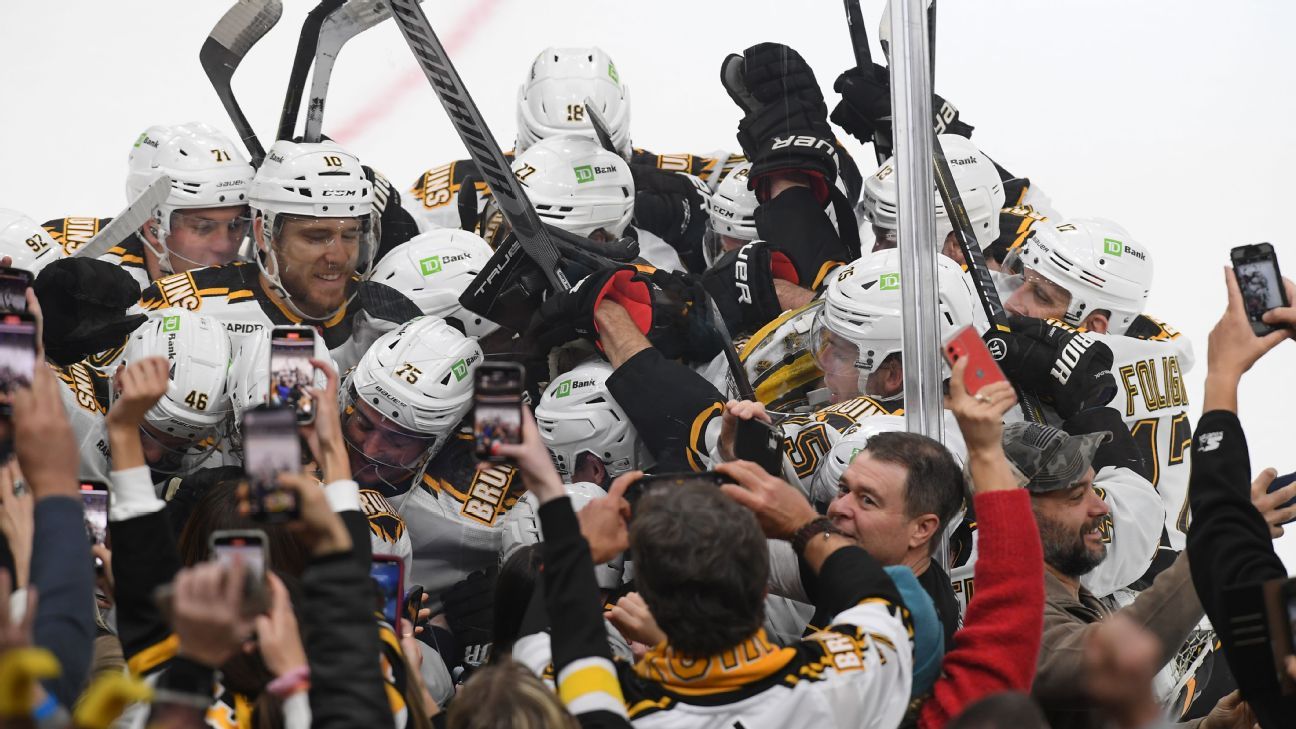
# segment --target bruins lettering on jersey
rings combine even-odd
[[[62,247],[64,254],[70,256],[98,233],[112,218],[105,218],[69,216],[61,219],[56,219],[45,222],[41,225],[51,237]]]
[[[459,490],[447,480],[425,473],[421,487],[433,493],[446,493],[461,504],[459,515],[485,526],[494,526],[499,518],[515,505],[521,493],[517,470],[508,466],[496,466],[475,472],[466,490]]]
[[[837,440],[827,432],[831,428],[839,433],[867,418],[878,415],[901,415],[904,411],[902,405],[892,408],[864,395],[825,407],[811,414],[792,417],[783,422],[784,433],[791,433],[784,438],[784,452],[792,464],[798,477],[802,479],[809,479],[818,468],[824,456]]]
[[[362,488],[359,492],[361,509],[368,521],[372,534],[386,544],[395,545],[405,533],[405,522],[386,498],[376,491]]]
[[[74,394],[77,405],[88,412],[100,415],[106,414],[108,405],[108,395],[109,381],[108,376],[83,362],[79,362],[62,368],[54,368],[56,375]]]
[[[476,179],[474,186],[479,195],[488,194],[489,189],[471,160],[460,160],[430,169],[422,174],[410,189],[412,196],[420,202],[425,209],[432,209],[454,204],[464,181],[470,176]],[[509,152],[504,155],[511,162],[514,153]]]

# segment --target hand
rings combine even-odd
[[[767,473],[756,464],[746,461],[736,461],[719,465],[716,470],[732,479],[737,483],[720,485],[721,492],[754,513],[765,535],[770,538],[790,539],[799,528],[818,517],[817,513],[800,491],[781,479]]]
[[[1003,416],[1017,404],[1017,398],[1011,384],[1007,382],[995,382],[984,387],[974,396],[968,393],[965,380],[968,358],[963,357],[953,365],[949,382],[949,394],[945,400],[945,407],[953,411],[969,453],[976,451],[1002,454]]]
[[[884,67],[874,63],[871,69],[850,68],[836,79],[833,89],[842,95],[842,101],[832,110],[831,120],[863,143],[874,141],[886,146],[890,144],[892,108],[890,104],[889,71]],[[952,133],[969,138],[974,128],[960,120],[958,109],[938,95],[933,94],[934,131],[938,134]],[[882,138],[874,140],[874,135],[880,133]]]
[[[511,459],[520,471],[527,490],[533,493],[540,505],[566,494],[563,482],[556,470],[552,460],[540,437],[535,420],[530,408],[525,403],[522,407],[522,444],[496,443],[495,453]],[[478,464],[478,469],[489,468],[492,464],[484,462]]]
[[[30,564],[34,531],[34,505],[31,492],[24,488],[20,494],[14,487],[23,478],[16,462],[12,461],[0,466],[0,531],[4,536],[12,553],[15,569],[16,585],[20,587],[29,584]]]
[[[736,440],[737,422],[755,419],[771,425],[772,421],[763,403],[756,401],[746,401],[730,400],[726,403],[722,418],[721,430],[718,445],[721,458],[725,461],[732,461],[736,458],[734,449]]]
[[[14,649],[26,648],[32,645],[33,626],[37,614],[38,592],[35,586],[29,586],[26,591],[26,600],[25,609],[20,620],[14,621],[11,612],[11,597],[13,590],[12,578],[7,571],[0,570],[0,656]]]
[[[1156,636],[1127,617],[1117,614],[1096,623],[1086,639],[1083,657],[1085,690],[1090,698],[1096,703],[1123,729],[1135,729],[1146,725],[1159,716],[1160,710],[1153,688],[1153,680],[1160,667],[1161,646]]]
[[[644,307],[648,308],[648,318],[651,318],[651,300],[646,279],[632,266],[617,266],[592,273],[579,281],[570,291],[551,294],[542,304],[539,312],[542,323],[537,333],[538,344],[545,350],[582,337],[592,342],[598,342],[598,329],[594,321],[596,307],[606,298],[635,311],[637,325],[643,316]],[[646,333],[647,326],[640,326],[640,330]]]
[[[1275,326],[1282,326],[1296,328],[1296,285],[1289,279],[1283,279],[1288,302],[1295,306],[1279,307],[1265,312],[1261,319],[1266,323]],[[1236,286],[1236,278],[1233,282]]]
[[[632,592],[622,596],[606,615],[608,619],[627,640],[651,646],[655,646],[666,641],[667,637],[656,623],[647,605],[637,592]]]
[[[314,556],[350,551],[353,545],[350,535],[339,515],[332,509],[319,482],[307,475],[298,473],[280,473],[277,479],[277,485],[296,492],[300,516],[289,527],[301,537]],[[247,500],[248,486],[245,482],[239,486],[240,513],[246,515],[248,508]]]
[[[145,357],[117,370],[115,386],[120,390],[107,415],[108,425],[113,428],[119,428],[133,432],[143,424],[147,413],[167,392],[169,385],[169,362],[164,356]]]
[[[1235,385],[1257,360],[1282,341],[1293,336],[1293,329],[1280,329],[1260,337],[1256,336],[1247,315],[1235,276],[1231,268],[1225,266],[1224,273],[1228,296],[1226,310],[1209,334],[1208,341],[1208,378],[1215,377]],[[1296,288],[1290,280],[1283,279],[1289,301],[1296,300]],[[1285,321],[1291,308],[1276,310],[1281,314],[1274,314],[1276,320]]]
[[[1118,391],[1112,371],[1113,357],[1111,349],[1093,336],[1057,321],[1014,316],[1009,319],[1010,333],[993,329],[985,335],[987,341],[998,339],[1004,344],[1005,353],[999,363],[1008,377],[1027,391],[1038,393],[1044,401],[1050,403],[1063,418],[1068,418],[1084,410],[1107,405]]]
[[[686,254],[701,242],[708,220],[705,195],[709,193],[707,189],[698,187],[699,181],[689,175],[661,169],[651,164],[631,164],[630,169],[634,183],[634,224],[657,235],[682,254]]]
[[[277,678],[308,664],[295,614],[287,589],[279,578],[271,572],[267,572],[270,595],[270,610],[267,614],[255,617],[256,634],[261,653],[269,669]]]
[[[642,471],[631,471],[622,474],[614,480],[607,494],[591,501],[576,513],[582,535],[589,542],[592,559],[595,564],[607,562],[629,549],[628,526],[630,507],[624,496],[630,484],[642,477]]]
[[[1278,475],[1274,468],[1266,468],[1259,473],[1253,481],[1251,488],[1251,500],[1265,520],[1273,539],[1277,539],[1284,534],[1283,524],[1296,518],[1296,506],[1283,506],[1296,497],[1296,482],[1288,484],[1271,493],[1266,492],[1269,486]]]
[[[109,609],[115,601],[115,582],[112,569],[112,552],[105,545],[96,544],[91,546],[91,554],[102,562],[102,567],[96,572],[96,590],[102,593],[102,597],[97,597],[101,609]]]
[[[31,388],[18,388],[13,394],[13,411],[14,443],[19,465],[36,499],[52,496],[79,498],[77,473],[78,469],[77,445],[59,393],[60,384],[49,367],[39,365],[34,368]]]
[[[312,366],[325,374],[326,383],[323,389],[311,386],[304,387],[305,393],[311,398],[315,408],[315,417],[312,423],[301,428],[302,432],[321,471],[322,478],[325,484],[352,478],[347,448],[342,433],[338,404],[339,377],[336,371],[325,361],[312,358],[310,362]]]
[[[214,562],[206,562],[178,571],[173,584],[172,618],[175,631],[179,639],[179,654],[211,668],[219,667],[238,652],[243,643],[251,635],[252,623],[243,617],[243,596],[246,569],[237,555],[231,569]]]
[[[1256,717],[1248,705],[1241,696],[1240,691],[1235,690],[1221,699],[1206,717],[1199,725],[1198,729],[1252,729],[1258,725]]]

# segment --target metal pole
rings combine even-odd
[[[898,228],[903,316],[903,362],[906,429],[943,441],[940,335],[937,313],[937,279],[934,204],[932,94],[930,78],[926,3],[922,0],[892,0],[891,11],[890,81],[898,195]]]

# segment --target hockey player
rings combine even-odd
[[[408,527],[415,563],[412,579],[427,589],[433,611],[438,613],[444,592],[475,570],[486,570],[497,561],[501,520],[523,490],[512,467],[501,464],[477,471],[471,434],[460,432],[459,424],[471,406],[473,375],[483,356],[479,346],[438,317],[419,317],[380,338],[342,383],[343,434],[350,451],[352,473],[361,487],[378,491],[393,505]]]
[[[567,483],[590,482],[606,489],[614,478],[629,470],[646,470],[649,464],[647,454],[633,424],[607,388],[607,381],[613,372],[612,366],[601,360],[594,360],[577,366],[554,380],[542,396],[535,412],[541,438],[549,452],[559,473]]]
[[[252,233],[256,246],[256,262],[197,269],[161,278],[144,291],[140,304],[145,311],[177,305],[221,320],[235,341],[249,333],[279,325],[309,323],[316,327],[341,369],[353,365],[360,353],[346,346],[352,334],[354,315],[366,305],[353,302],[362,285],[359,277],[371,267],[376,245],[373,228],[374,188],[356,157],[332,142],[310,143],[275,142],[253,181],[250,194],[254,217]]]
[[[724,254],[758,238],[755,214],[758,204],[755,193],[748,187],[751,162],[743,162],[726,175],[714,192],[707,198],[708,223],[703,250],[705,261],[708,267]]]

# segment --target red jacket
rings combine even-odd
[[[1033,681],[1042,637],[1044,598],[1044,566],[1041,544],[1031,508],[1030,494],[1024,489],[976,494],[974,504],[978,525],[978,556],[974,571],[974,590],[962,627],[954,635],[954,648],[943,658],[942,671],[919,715],[919,729],[939,729],[971,704],[991,694],[1007,691],[1029,692]]]

